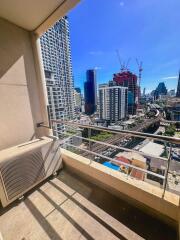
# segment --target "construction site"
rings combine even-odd
[[[136,62],[138,67],[138,71],[139,71],[138,75],[130,71],[128,66],[131,59],[129,58],[127,61],[127,62],[121,60],[120,55],[118,50],[116,50],[117,55],[120,66],[120,72],[118,73],[113,74],[113,81],[116,85],[121,86],[128,87],[128,114],[131,115],[136,115],[137,108],[139,108],[141,93],[141,80],[143,68],[142,67],[142,61],[139,61],[136,57]]]

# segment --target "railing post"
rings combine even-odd
[[[129,168],[128,166],[127,172],[126,176],[127,174],[127,180],[129,176]]]
[[[91,129],[89,127],[88,132],[88,138],[91,138]],[[89,149],[91,152],[91,141],[89,141]]]
[[[172,145],[170,142],[170,148],[168,158],[167,169],[166,170],[164,182],[164,186],[163,191],[162,198],[164,198],[165,193],[167,185],[168,177],[169,170],[171,158],[172,152]]]

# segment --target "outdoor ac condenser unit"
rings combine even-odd
[[[44,138],[34,140],[18,146],[3,150],[0,153],[0,199],[3,206],[4,207],[23,195],[26,192],[58,170],[61,167],[62,163],[58,140],[47,137],[42,137]]]

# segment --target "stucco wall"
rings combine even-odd
[[[22,29],[0,18],[0,150],[9,147],[31,140],[37,135],[37,130],[35,127],[36,123],[42,121],[42,110],[40,105],[37,80],[33,54],[31,36],[29,32]]]

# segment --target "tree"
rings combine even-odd
[[[176,131],[176,129],[175,125],[169,125],[171,126],[167,126],[165,129],[165,131],[164,135],[169,136],[174,136]]]

